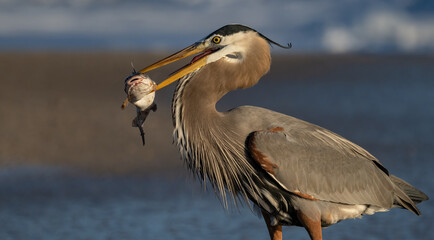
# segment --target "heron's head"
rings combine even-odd
[[[261,46],[257,46],[261,43],[265,45],[274,44],[283,48],[291,48],[291,43],[287,46],[283,46],[271,40],[255,30],[243,25],[237,24],[233,24],[224,26],[210,34],[208,36],[178,52],[171,55],[139,71],[140,73],[144,73],[168,64],[192,55],[197,54],[196,56],[192,58],[191,62],[174,73],[167,79],[158,85],[156,91],[170,84],[180,78],[207,65],[223,59],[225,64],[229,64],[236,67],[243,63],[248,54],[255,56],[255,52],[260,52],[260,49],[265,49]],[[262,57],[256,56],[258,61],[264,60],[268,64],[267,71],[269,67],[269,56],[268,59],[259,59]],[[267,45],[267,54],[269,55],[269,50]]]

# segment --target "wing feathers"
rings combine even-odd
[[[256,131],[250,141],[254,149],[250,148],[250,152],[255,151],[259,152],[269,161],[269,165],[277,165],[273,172],[266,171],[271,174],[287,189],[292,192],[298,192],[309,195],[316,199],[347,204],[368,204],[388,208],[392,207],[394,196],[394,186],[387,175],[387,170],[370,154],[360,147],[341,137],[326,130],[318,128],[285,130],[281,128],[277,131]]]

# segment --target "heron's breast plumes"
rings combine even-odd
[[[206,89],[197,88],[198,77],[203,77],[202,72],[198,71],[183,78],[179,81],[173,98],[172,107],[174,130],[174,141],[178,146],[182,157],[188,168],[204,182],[208,180],[213,188],[219,192],[223,203],[226,207],[229,199],[237,202],[239,197],[247,200],[247,193],[244,185],[251,185],[251,177],[255,174],[251,165],[249,164],[245,154],[244,139],[225,120],[224,114],[217,112],[215,108],[215,92],[211,92],[207,94]]]

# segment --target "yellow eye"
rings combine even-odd
[[[216,44],[219,44],[221,42],[221,38],[218,36],[216,36],[212,38],[212,42]]]

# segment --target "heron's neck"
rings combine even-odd
[[[217,111],[215,107],[217,102],[226,92],[222,91],[218,81],[208,81],[211,75],[216,76],[212,72],[211,68],[205,67],[180,79],[177,85],[173,98],[172,106],[174,126],[175,130],[180,129],[187,133],[191,137],[201,138],[205,136],[200,136],[197,134],[216,130],[223,130],[223,114]],[[215,125],[211,128],[211,124]]]
[[[182,151],[189,151],[191,150],[187,144],[210,144],[203,141],[210,141],[209,135],[213,135],[215,131],[220,131],[224,130],[223,118],[223,114],[218,112],[215,107],[216,103],[220,97],[216,95],[216,92],[212,85],[205,86],[200,83],[198,72],[194,72],[180,79],[177,85],[172,102],[172,116],[174,127],[174,141],[179,145],[182,156],[190,154]]]
[[[197,78],[201,75],[192,74],[192,75],[182,78],[178,83],[173,99],[172,106],[174,129],[174,142],[176,142],[183,158],[192,172],[199,176],[204,180],[208,178],[211,185],[221,193],[222,199],[226,200],[225,189],[234,196],[241,192],[245,195],[243,183],[248,183],[253,171],[245,156],[244,141],[227,121],[225,114],[217,111],[215,105],[220,95],[216,95],[217,89],[213,89],[212,84],[205,87],[199,83]]]

